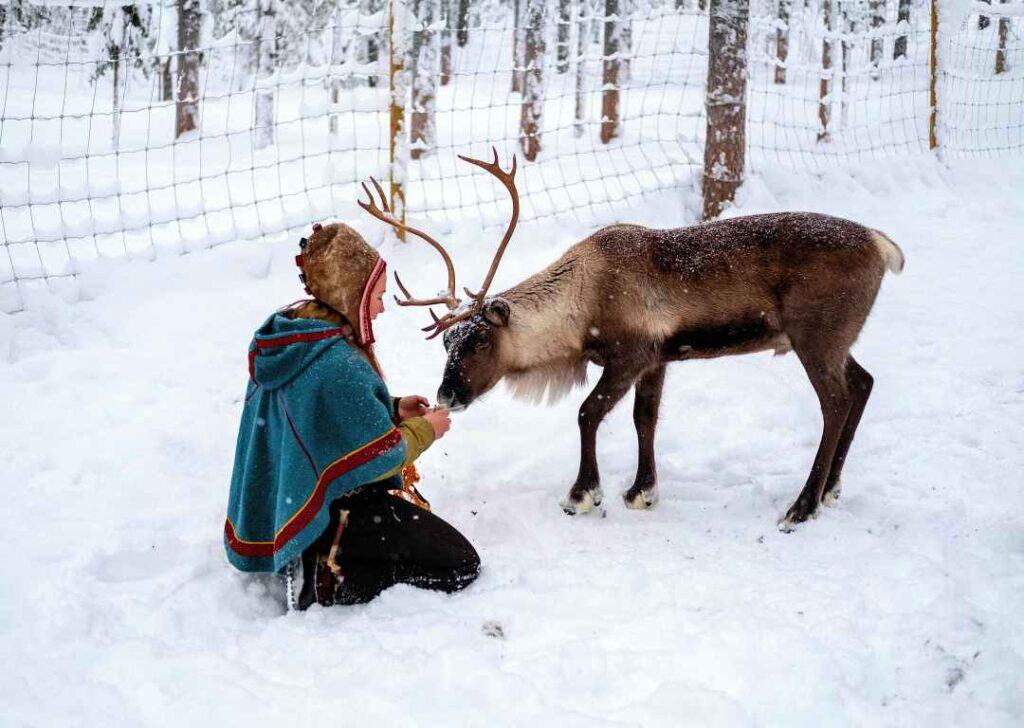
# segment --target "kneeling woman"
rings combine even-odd
[[[393,399],[383,382],[373,348],[372,320],[382,311],[386,281],[384,261],[353,229],[341,224],[316,227],[297,260],[312,299],[287,308],[269,317],[256,333],[249,350],[250,377],[239,431],[225,529],[227,559],[241,571],[285,573],[291,608],[366,602],[397,582],[450,592],[464,588],[478,576],[479,557],[461,533],[432,513],[415,488],[413,461],[450,427],[447,411],[429,411],[426,398],[415,396]]]

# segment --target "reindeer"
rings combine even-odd
[[[577,478],[561,504],[568,515],[587,512],[602,502],[595,442],[599,424],[631,387],[635,387],[634,418],[640,452],[635,480],[623,496],[627,508],[648,509],[658,498],[654,438],[667,363],[773,350],[777,356],[795,351],[818,397],[823,417],[823,434],[805,485],[778,525],[785,531],[817,514],[820,504],[833,505],[840,494],[841,471],[873,385],[873,377],[849,354],[877,295],[885,271],[901,272],[905,260],[899,247],[883,233],[845,219],[804,212],[762,214],[663,230],[628,224],[609,225],[574,245],[550,266],[494,297],[487,294],[519,216],[515,156],[508,173],[501,169],[496,150],[492,163],[459,156],[490,173],[506,187],[513,203],[511,217],[482,287],[464,302],[457,296],[454,264],[444,247],[430,236],[393,218],[377,180],[380,207],[364,183],[370,201],[359,205],[376,218],[429,243],[442,257],[449,273],[446,293],[430,299],[415,299],[396,274],[401,306],[446,305],[450,311],[425,328],[431,338],[443,333],[447,360],[437,397],[440,404],[461,411],[505,379],[515,395],[554,400],[585,380],[588,362],[604,368],[599,380],[579,409],[581,456]]]

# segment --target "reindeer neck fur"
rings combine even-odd
[[[586,362],[583,355],[587,318],[585,300],[583,258],[571,249],[555,263],[499,295],[510,304],[512,313],[503,352],[507,383],[514,396],[536,402],[547,400],[549,404],[561,399],[576,385],[586,381]]]

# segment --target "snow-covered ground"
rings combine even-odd
[[[268,311],[301,295],[291,258],[295,244],[231,244],[193,255],[87,265],[71,305],[60,295],[31,294],[24,313],[0,317],[0,483],[5,501],[0,524],[9,551],[0,572],[0,724],[7,725],[662,725],[1020,725],[1024,720],[1024,432],[1024,164],[973,161],[946,167],[925,158],[815,176],[765,171],[744,186],[735,214],[806,208],[850,217],[890,233],[908,255],[905,274],[887,278],[856,352],[877,383],[847,465],[841,502],[789,535],[774,526],[802,485],[821,431],[817,403],[796,359],[761,355],[670,367],[658,441],[662,502],[651,512],[627,511],[616,495],[630,483],[637,456],[628,398],[608,419],[598,439],[606,501],[602,512],[569,519],[556,504],[574,478],[578,454],[575,413],[584,391],[551,408],[530,407],[498,391],[456,418],[452,433],[423,457],[424,493],[477,546],[485,566],[478,583],[452,597],[397,586],[369,605],[285,615],[276,582],[239,575],[224,561],[221,533],[249,336]],[[390,311],[379,325],[380,355],[395,393],[434,393],[443,361],[441,346],[418,337],[423,311]],[[574,242],[586,228],[548,223],[521,227],[497,283],[511,284]],[[495,237],[464,226],[452,234],[462,282],[473,284],[488,261]],[[689,223],[694,200],[668,194],[620,217],[661,226]],[[418,291],[430,288],[441,271],[411,272],[429,253],[414,245],[393,253]],[[376,242],[383,234],[371,219],[354,221]],[[484,634],[489,622],[500,623],[504,637]]]

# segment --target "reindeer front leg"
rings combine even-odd
[[[565,499],[560,502],[566,514],[586,513],[601,503],[603,495],[599,485],[599,474],[596,453],[596,433],[604,418],[621,399],[637,377],[637,369],[618,363],[609,363],[605,367],[600,380],[581,406],[578,418],[581,440],[581,456],[579,472],[576,480]]]

